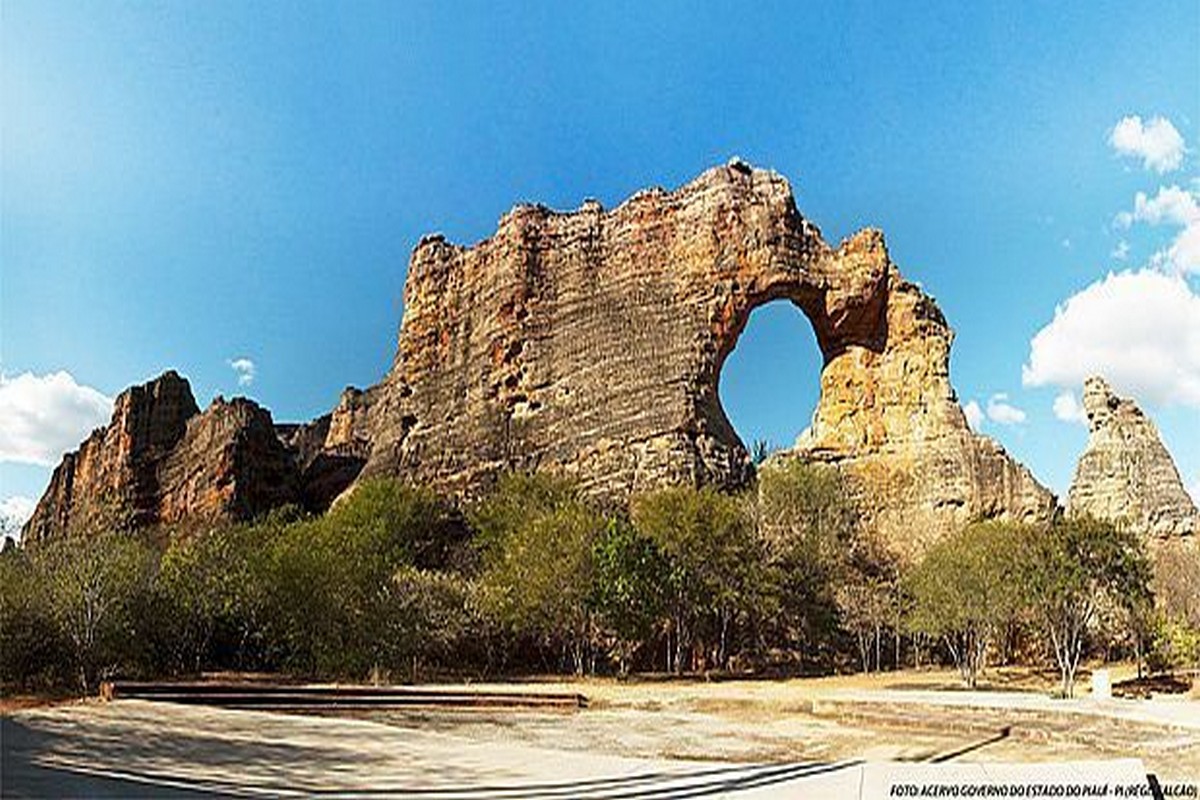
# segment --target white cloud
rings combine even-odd
[[[1007,394],[997,393],[989,398],[986,408],[987,418],[998,424],[1005,425],[1017,425],[1025,422],[1026,418],[1025,412],[1009,403]]]
[[[1200,220],[1190,224],[1179,234],[1162,257],[1172,268],[1181,273],[1200,273]]]
[[[1022,367],[1022,381],[1025,386],[1050,385],[1074,389],[1089,375],[1102,374],[1119,391],[1149,404],[1180,404],[1200,408],[1200,295],[1194,292],[1184,278],[1148,269],[1112,274],[1078,292],[1057,308],[1053,319],[1031,339],[1028,363]]]
[[[0,501],[0,540],[7,535],[19,540],[22,526],[31,517],[36,505],[33,499],[22,496],[10,496]]]
[[[244,387],[252,384],[256,375],[256,365],[251,359],[244,357],[239,357],[228,361],[229,366],[234,370],[237,375],[237,379],[238,385]]]
[[[1200,477],[1197,478],[1188,489],[1189,493],[1196,504],[1200,507]]]
[[[1114,219],[1114,225],[1120,228],[1129,228],[1134,222],[1142,222],[1152,225],[1163,225],[1182,226],[1183,230],[1178,234],[1169,247],[1156,253],[1150,261],[1153,266],[1170,269],[1181,273],[1200,272],[1200,201],[1194,192],[1173,185],[1168,187],[1160,187],[1153,199],[1141,191],[1135,195],[1133,210],[1119,212]]]
[[[1111,252],[1110,254],[1112,258],[1123,261],[1127,258],[1130,252],[1130,244],[1122,238]]]
[[[963,407],[963,411],[969,426],[972,430],[978,431],[984,419],[984,412],[975,400],[971,400]]]
[[[1068,390],[1057,395],[1053,403],[1053,412],[1056,418],[1062,421],[1071,423],[1086,424],[1087,420],[1085,411],[1073,392]]]
[[[1154,117],[1144,124],[1140,116],[1126,116],[1118,122],[1110,134],[1109,143],[1119,154],[1141,158],[1144,169],[1152,169],[1161,174],[1180,168],[1186,150],[1182,136],[1169,120],[1162,117]]]
[[[62,371],[40,377],[26,372],[12,379],[0,374],[0,460],[49,466],[55,464],[66,451],[73,449],[94,429],[107,423],[111,414],[113,401],[95,389],[78,384],[68,372]]]
[[[1143,192],[1136,192],[1133,212],[1123,212],[1117,215],[1117,224],[1125,228],[1135,220],[1153,225],[1163,224],[1186,225],[1200,220],[1200,205],[1192,192],[1182,189],[1177,184],[1166,187],[1160,187],[1154,197],[1150,198]]]

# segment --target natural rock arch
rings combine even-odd
[[[93,498],[111,494],[126,500],[147,524],[219,517],[247,518],[286,501],[321,508],[357,476],[393,475],[464,498],[478,493],[504,470],[548,470],[576,477],[584,491],[619,502],[635,493],[671,483],[742,485],[751,474],[748,456],[720,405],[719,370],[755,308],[782,297],[796,304],[811,321],[823,358],[819,404],[795,454],[836,464],[856,489],[867,518],[903,554],[914,554],[943,533],[977,517],[1047,518],[1055,499],[996,444],[969,431],[948,378],[951,331],[932,298],[900,276],[878,231],[864,230],[833,249],[796,209],[790,186],[781,176],[736,162],[710,170],[676,191],[644,190],[609,212],[593,201],[568,214],[522,205],[502,217],[496,235],[472,247],[455,246],[439,236],[424,238],[413,252],[405,287],[405,310],[394,364],[381,383],[364,391],[348,389],[332,412],[306,425],[273,426],[268,412],[245,400],[219,401],[200,414],[184,381],[171,373],[123,394],[111,423],[63,460],[26,530],[38,538],[63,530]],[[142,425],[165,414],[171,425]]]
[[[754,448],[760,442],[768,447],[768,452],[789,448],[812,420],[818,400],[821,373],[824,362],[810,319],[800,307],[786,298],[760,304],[753,309],[733,348],[718,365],[718,392],[721,409],[743,446],[755,457]]]
[[[933,300],[899,275],[877,230],[861,231],[834,250],[796,209],[790,186],[782,177],[735,162],[709,171],[677,191],[645,190],[608,213],[592,201],[570,214],[521,205],[502,218],[496,235],[468,249],[431,236],[420,243],[411,259],[396,360],[384,382],[366,394],[356,413],[366,416],[371,446],[364,474],[393,474],[469,496],[505,469],[546,469],[575,476],[590,493],[618,499],[668,483],[742,485],[750,475],[749,459],[719,403],[719,371],[755,308],[782,297],[796,304],[811,321],[824,359],[819,406],[799,449],[804,457],[836,463],[872,491],[862,491],[870,515],[902,551],[916,550],[951,527],[978,516],[1049,517],[1055,499],[993,441],[970,433],[948,379],[951,332]]]

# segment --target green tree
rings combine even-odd
[[[1200,548],[1178,541],[1161,544],[1155,552],[1154,564],[1153,591],[1159,606],[1154,618],[1149,642],[1157,666],[1193,668],[1200,667],[1200,577]]]
[[[15,546],[4,548],[0,555],[0,691],[6,693],[16,688],[51,685],[59,679],[57,672],[65,656],[60,632],[52,615],[44,585],[28,555],[23,549]]]
[[[1024,584],[1028,589],[1030,606],[1041,622],[1060,672],[1062,695],[1071,698],[1089,631],[1103,602],[1122,605],[1144,602],[1149,592],[1150,578],[1149,564],[1135,535],[1109,524],[1086,518],[1057,520],[1047,528],[1034,530],[1028,533],[1021,562],[1024,568]]]
[[[685,655],[694,647],[706,662],[709,658],[722,668],[728,668],[732,630],[739,618],[749,622],[759,609],[763,558],[761,546],[743,500],[712,488],[672,487],[635,498],[632,508],[633,521],[640,533],[649,538],[666,557],[670,568],[663,583],[669,645],[668,671],[682,672]]]
[[[273,642],[269,601],[277,589],[272,566],[276,546],[291,526],[301,523],[302,515],[294,506],[275,510],[256,523],[219,526],[205,530],[173,531],[162,557],[153,592],[154,608],[149,610],[150,623],[144,635],[154,643],[158,667],[172,673],[195,673],[207,668],[248,670],[277,668],[281,649]]]
[[[876,574],[866,574],[850,571],[846,580],[834,593],[840,613],[842,627],[853,635],[856,643],[861,667],[864,672],[870,672],[873,654],[875,669],[880,670],[882,658],[881,652],[884,629],[893,624],[895,619],[896,585],[892,579]]]
[[[102,530],[60,537],[37,545],[32,554],[39,580],[43,581],[50,611],[68,646],[70,660],[82,691],[86,694],[94,690],[100,678],[112,674],[136,657],[133,648],[139,644],[134,635],[135,609],[139,596],[149,590],[155,559],[155,553],[135,535],[121,531]]]
[[[401,567],[437,568],[465,538],[464,528],[447,505],[428,490],[411,487],[393,479],[379,478],[364,480],[322,518],[288,523],[275,541],[270,562],[271,619],[282,634],[287,661],[303,671],[331,675],[366,675],[405,665],[405,647],[390,635],[395,629],[396,587],[394,576]]]
[[[595,568],[594,547],[605,528],[605,517],[579,499],[570,484],[547,476],[515,474],[503,477],[494,492],[470,514],[479,535],[483,566],[479,579],[479,594],[486,610],[516,635],[532,635],[545,646],[558,645],[569,658],[577,675],[595,667],[591,649],[596,637],[593,590]]]
[[[612,655],[616,658],[619,674],[626,676],[635,652],[653,637],[655,626],[663,611],[663,588],[669,574],[669,564],[653,541],[643,536],[624,519],[611,518],[594,546],[595,574],[595,605],[612,640]]]
[[[860,533],[859,518],[841,474],[833,468],[790,459],[774,462],[758,474],[755,519],[767,560],[766,588],[774,594],[774,606],[780,613],[773,614],[775,637],[788,646],[810,653],[833,647],[839,622],[839,599],[847,600],[847,592],[835,593],[835,587],[848,585]]]
[[[1017,527],[995,522],[971,524],[961,532],[937,543],[925,555],[922,561],[908,577],[906,589],[912,600],[908,623],[913,630],[941,639],[949,650],[965,684],[973,689],[985,665],[989,646],[1017,611],[1022,601],[1020,564],[1022,533]]]
[[[388,589],[391,601],[386,636],[395,646],[396,661],[406,659],[410,665],[410,678],[415,682],[419,680],[421,667],[432,662],[450,663],[454,661],[455,655],[465,649],[465,640],[472,630],[472,621],[468,608],[469,587],[463,577],[454,573],[423,569],[412,566],[401,566],[397,570]]]

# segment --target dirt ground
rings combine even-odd
[[[580,692],[589,698],[589,708],[573,711],[432,710],[376,711],[319,717],[181,706],[133,700],[76,702],[8,710],[3,721],[5,773],[21,776],[24,796],[77,791],[93,796],[285,795],[284,789],[358,791],[387,782],[398,791],[420,787],[439,796],[486,797],[490,786],[565,786],[544,795],[621,796],[620,781],[643,781],[647,796],[670,796],[673,786],[706,786],[689,796],[724,796],[729,785],[749,785],[728,797],[788,796],[797,779],[829,787],[830,796],[845,796],[846,785],[861,786],[875,767],[984,769],[993,774],[1005,763],[1087,762],[1089,770],[1141,764],[1163,782],[1200,783],[1200,698],[1179,695],[1141,700],[1087,698],[1051,700],[1052,675],[1004,670],[991,672],[979,692],[963,691],[952,671],[919,671],[775,681],[556,680],[472,685],[481,692],[509,689]]]
[[[387,712],[365,715],[370,719],[401,727],[443,731],[481,741],[517,741],[534,746],[631,756],[676,759],[717,759],[735,762],[862,759],[901,761],[1038,762],[1136,757],[1161,778],[1200,780],[1200,700],[1195,693],[1142,699],[1090,699],[1086,676],[1073,700],[1050,699],[1058,675],[1020,668],[991,670],[975,692],[965,691],[954,671],[921,670],[770,681],[618,681],[607,679],[538,682],[545,691],[578,691],[589,698],[589,709],[575,714],[508,713],[491,715],[435,711]],[[1114,683],[1136,675],[1133,665],[1110,667]],[[514,684],[475,684],[480,691],[512,689]]]

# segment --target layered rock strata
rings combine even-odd
[[[954,334],[935,302],[917,286],[903,279],[894,265],[888,263],[888,291],[878,327],[885,339],[882,347],[851,346],[840,352],[826,355],[818,404],[810,427],[799,436],[790,456],[833,463],[844,471],[868,521],[902,557],[914,558],[940,537],[977,519],[1002,519],[1029,522],[1049,521],[1057,505],[1056,498],[997,442],[970,429],[949,379],[949,357]]]
[[[368,413],[375,390],[344,389],[335,410],[309,423],[276,425],[276,433],[292,453],[298,468],[306,507],[314,511],[324,510],[355,480],[365,464],[370,448]]]
[[[330,467],[313,469],[339,454],[311,441],[311,426],[303,426],[310,440],[289,448],[272,423],[271,414],[250,400],[218,398],[202,413],[196,404],[188,382],[172,370],[143,385],[130,388],[117,398],[109,425],[94,432],[75,452],[67,454],[54,472],[48,488],[24,530],[30,542],[102,521],[139,527],[250,519],[289,502],[319,508],[329,495],[336,495],[353,480],[364,459],[360,456],[351,469],[332,475]],[[296,438],[306,438],[295,429]]]
[[[394,363],[382,383],[364,392],[348,390],[332,413],[305,426],[280,426],[277,437],[299,476],[300,494],[320,506],[357,476],[392,475],[463,498],[478,494],[505,470],[546,470],[574,477],[589,494],[620,503],[635,493],[672,483],[742,486],[753,474],[749,457],[721,407],[717,389],[720,370],[755,307],[777,300],[792,302],[809,318],[824,359],[821,398],[812,425],[795,448],[796,456],[837,464],[852,479],[870,520],[902,553],[913,552],[954,527],[977,517],[1045,518],[1054,510],[1054,498],[996,444],[969,431],[950,384],[948,368],[952,332],[931,297],[901,277],[878,231],[865,230],[833,249],[797,210],[791,188],[781,176],[732,161],[673,191],[648,189],[608,212],[592,200],[569,214],[525,204],[504,215],[494,236],[469,248],[433,236],[422,239],[412,255],[404,292],[405,309]],[[215,472],[198,466],[196,487],[164,497],[157,457],[144,458],[156,466],[141,505],[150,520],[225,507],[204,491]],[[57,475],[36,520],[53,519],[76,484]],[[90,448],[120,466],[126,463],[106,440]],[[292,493],[285,473],[263,468],[281,481],[275,502]]]
[[[901,278],[878,231],[866,230],[833,249],[797,210],[789,184],[778,175],[734,163],[711,170],[677,191],[643,191],[610,212],[591,201],[571,214],[522,205],[501,219],[496,235],[468,249],[435,236],[422,241],[413,255],[405,291],[405,312],[394,366],[379,388],[371,425],[373,444],[364,474],[399,474],[456,494],[471,494],[505,469],[546,469],[574,476],[592,493],[617,500],[668,483],[740,485],[751,475],[750,459],[719,403],[718,374],[754,308],[777,299],[792,302],[807,314],[824,358],[821,398],[813,424],[796,453],[840,465],[857,483],[872,521],[901,552],[911,550],[978,516],[1044,520],[1055,508],[1055,498],[995,443],[970,432],[950,384],[948,370],[952,333],[931,297]]]
[[[1163,444],[1154,424],[1131,399],[1118,397],[1102,377],[1094,376],[1085,380],[1083,399],[1089,430],[1088,443],[1078,463],[1068,497],[1067,514],[1086,515],[1125,526],[1155,541],[1194,536],[1200,529],[1200,513],[1185,488],[1172,458]]]

